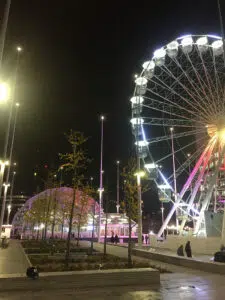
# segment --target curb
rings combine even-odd
[[[33,266],[32,265],[30,260],[28,256],[25,252],[24,248],[22,246],[20,241],[19,244],[19,245],[28,263],[29,267]]]

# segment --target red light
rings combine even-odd
[[[48,166],[49,165],[44,165],[44,169],[45,167],[47,170]]]

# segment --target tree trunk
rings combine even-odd
[[[77,233],[77,246],[79,246],[80,234],[80,221],[78,222]]]
[[[54,202],[53,215],[53,219],[51,231],[51,235],[52,239],[54,236],[55,224],[55,220],[56,206],[57,202],[56,204],[56,195],[55,193]]]
[[[72,229],[73,220],[74,212],[75,203],[76,195],[76,191],[75,187],[74,187],[72,203],[71,208],[69,223],[69,227],[67,239],[67,243],[65,259],[66,266],[68,266],[70,254],[70,244]]]
[[[48,222],[49,216],[50,204],[51,200],[52,196],[51,198],[52,190],[50,193],[50,198],[49,196],[47,210],[45,217],[46,217],[45,223],[44,234],[43,238],[45,241],[47,234]]]
[[[132,267],[132,256],[131,258],[132,250],[132,242],[131,238],[132,228],[131,219],[129,216],[129,231],[128,246],[128,267]]]

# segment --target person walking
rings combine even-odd
[[[177,250],[177,255],[180,256],[184,256],[184,249],[183,245],[180,245]]]
[[[116,244],[119,243],[119,238],[117,234],[115,236],[115,242]]]
[[[148,243],[148,235],[146,233],[145,238],[146,246]]]
[[[113,233],[110,240],[113,245],[115,241],[114,235]]]
[[[190,241],[188,241],[185,246],[185,250],[187,257],[191,258],[192,256],[192,252],[191,248]]]

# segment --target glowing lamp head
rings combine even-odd
[[[17,46],[16,50],[18,51],[16,52],[21,52],[22,51],[22,47],[21,46]]]
[[[120,163],[120,161],[118,159],[116,163],[117,163],[118,166]]]
[[[105,117],[102,115],[100,118],[102,121],[105,120]]]
[[[142,170],[141,170],[137,172],[133,175],[139,177],[144,177],[146,173]]]
[[[18,106],[19,108],[20,104],[18,102],[15,104],[17,108]]]
[[[7,85],[5,83],[1,83],[0,86],[0,102],[4,102],[8,100],[9,96],[9,89]]]

